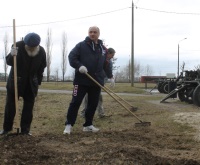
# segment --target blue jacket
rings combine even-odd
[[[96,84],[91,80],[87,77],[87,75],[80,73],[79,70],[80,66],[84,66],[88,69],[88,74],[93,77],[96,81],[102,85],[104,85],[104,83],[105,73],[108,78],[113,78],[112,72],[112,68],[110,67],[110,63],[107,59],[107,50],[103,44],[101,40],[98,40],[98,45],[96,48],[94,42],[88,37],[86,37],[84,41],[78,43],[71,51],[68,56],[70,65],[74,68],[75,68],[75,72],[74,85],[96,86]]]

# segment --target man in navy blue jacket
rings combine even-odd
[[[109,66],[110,64],[107,58],[107,50],[103,44],[102,40],[99,39],[100,31],[98,27],[94,26],[89,28],[88,35],[84,41],[78,43],[71,51],[68,56],[70,65],[75,69],[75,77],[73,83],[74,87],[71,102],[69,106],[66,118],[65,127],[63,134],[70,134],[73,126],[75,124],[78,113],[79,108],[84,97],[87,92],[88,96],[88,105],[85,114],[85,122],[83,125],[83,131],[88,132],[96,132],[100,130],[93,126],[93,119],[95,112],[96,108],[98,104],[101,88],[97,84],[87,77],[86,73],[93,77],[97,82],[103,86],[104,84],[105,72],[107,77],[111,79],[111,83],[115,84],[114,83],[114,79],[112,73],[112,67]]]

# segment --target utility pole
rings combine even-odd
[[[131,42],[131,86],[134,87],[134,4],[132,0],[132,30],[131,35],[132,33],[131,37],[132,35]]]
[[[178,45],[178,61],[177,74],[177,79],[179,75],[179,42]]]
[[[179,43],[184,40],[188,38],[185,38],[181,40],[178,42],[178,61],[177,74],[177,78],[179,75],[179,52],[180,48]]]

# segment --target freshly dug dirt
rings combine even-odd
[[[199,123],[194,123],[200,119],[194,117],[199,116],[198,110],[192,105],[185,105],[190,108],[190,112],[186,113],[182,112],[183,105],[172,102],[165,104],[159,104],[159,99],[151,98],[149,100],[143,99],[143,103],[136,114],[142,119],[146,116],[150,116],[148,121],[152,121],[152,125],[149,127],[135,127],[134,123],[139,121],[125,111],[118,105],[114,102],[110,103],[110,101],[104,103],[107,113],[110,108],[112,115],[106,118],[98,119],[95,115],[95,122],[101,129],[99,132],[95,133],[82,132],[81,124],[84,119],[78,119],[77,123],[73,131],[70,135],[63,135],[62,132],[64,127],[59,120],[65,120],[65,115],[66,109],[65,105],[59,109],[58,105],[67,98],[63,98],[63,101],[55,96],[51,96],[52,100],[46,99],[46,95],[41,95],[38,103],[33,125],[33,136],[20,135],[14,136],[0,136],[0,143],[1,147],[0,152],[0,165],[63,165],[70,164],[105,165],[109,164],[118,165],[200,165],[200,146],[197,137]],[[184,129],[178,132],[173,131],[174,128],[167,124],[157,123],[157,119],[166,120],[161,116],[167,112],[173,115],[173,120],[178,123],[188,123],[188,126],[191,127],[190,131],[184,132]],[[47,116],[46,114],[52,112],[47,110],[51,105],[50,102],[56,106],[55,112],[51,115],[49,119],[55,117],[54,115],[60,116],[55,123],[48,124]],[[43,105],[48,106],[44,112],[43,110]],[[189,124],[191,120],[195,127]],[[51,130],[55,128],[60,130],[57,131]],[[131,97],[130,101],[137,98]],[[141,107],[144,103],[148,106]],[[3,112],[1,112],[0,116],[3,117]],[[46,100],[50,100],[47,105]],[[156,108],[152,112],[149,110]],[[137,106],[141,106],[139,102]],[[114,110],[118,110],[114,114]],[[64,106],[65,110],[62,110]]]
[[[200,164],[199,155],[199,151],[195,149],[195,146],[187,145],[187,139],[180,135],[172,135],[160,132],[156,132],[150,128],[134,128],[121,131],[114,131],[94,133],[87,133],[79,132],[69,136],[50,134],[46,134],[31,137],[22,135],[5,137],[1,139],[1,164],[7,164],[11,165],[22,164],[46,165],[53,164],[51,165],[60,164],[123,164],[156,165],[167,165],[171,164],[176,165],[196,165]]]

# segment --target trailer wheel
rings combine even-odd
[[[200,106],[200,85],[198,85],[195,89],[193,95],[193,101],[194,105],[199,106]]]
[[[186,102],[190,104],[194,103],[193,102],[193,95],[189,94],[194,91],[192,90],[194,89],[190,88],[186,89],[188,88],[184,89],[178,92],[178,96],[180,101],[182,102]]]
[[[163,82],[159,82],[158,85],[158,87],[157,88],[160,93],[163,93],[162,86]]]
[[[161,88],[162,88],[164,94],[168,94],[168,82],[165,82],[163,83]]]
[[[184,93],[184,90],[182,90],[178,92],[178,97],[181,102],[185,102],[187,98]]]

